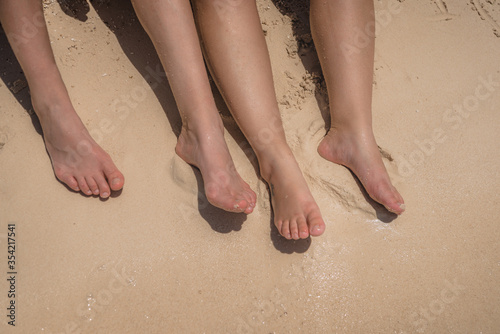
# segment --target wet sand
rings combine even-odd
[[[367,197],[350,171],[321,159],[315,151],[328,123],[325,93],[302,2],[257,1],[273,65],[276,89],[287,137],[328,225],[324,236],[294,243],[281,238],[272,224],[268,191],[256,172],[255,158],[220,98],[216,95],[227,131],[226,137],[238,171],[260,198],[252,215],[227,213],[206,204],[200,173],[175,156],[174,149],[181,120],[151,43],[140,26],[128,1],[63,11],[57,1],[46,1],[46,17],[56,57],[76,110],[96,140],[108,151],[127,179],[122,192],[105,201],[72,192],[55,179],[36,119],[30,116],[28,87],[14,93],[10,88],[23,77],[1,32],[0,39],[0,251],[2,278],[7,276],[7,224],[16,225],[16,328],[7,324],[9,281],[0,279],[1,333],[496,333],[500,332],[500,226],[500,184],[500,38],[500,1],[376,1],[377,29],[373,111],[375,133],[394,183],[405,198],[407,211],[397,219]]]

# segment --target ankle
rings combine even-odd
[[[210,120],[204,120],[197,119],[195,123],[195,121],[184,121],[182,127],[181,132],[181,136],[182,136],[189,140],[194,141],[201,143],[205,142],[220,136],[224,137],[224,127],[221,119],[220,117]]]
[[[331,112],[331,128],[336,129],[340,131],[347,131],[356,133],[361,132],[367,132],[372,131],[372,122],[371,113],[357,111],[352,109],[350,113],[341,113],[341,115],[335,112]],[[345,116],[342,114],[346,114]]]
[[[297,165],[297,163],[293,154],[287,144],[286,147],[279,149],[275,149],[267,151],[261,154],[257,153],[260,169],[260,173],[262,177],[269,183],[272,179],[274,175],[279,175],[283,174],[283,170],[292,166]]]
[[[355,139],[358,138],[369,138],[374,137],[371,123],[361,122],[332,122],[330,128],[326,136],[338,136],[338,135]]]
[[[52,117],[60,117],[62,113],[75,112],[67,91],[63,83],[58,84],[54,83],[53,85],[48,85],[45,87],[38,86],[34,88],[30,87],[32,104],[35,111],[40,120]]]
[[[47,120],[54,120],[61,119],[69,113],[76,113],[69,99],[46,99],[44,98],[40,100],[32,96],[32,102],[33,108],[41,123]]]

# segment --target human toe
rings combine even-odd
[[[245,210],[244,211],[245,214],[249,214],[253,212],[254,208],[254,207],[249,204]]]
[[[96,181],[95,181],[94,177],[85,177],[86,182],[90,189],[94,196],[99,194],[99,188]]]
[[[249,190],[249,191],[245,193],[245,199],[247,203],[247,208],[245,209],[245,213],[249,214],[249,213],[253,212],[253,211],[255,207],[256,197],[254,192],[250,189]]]
[[[232,211],[231,208],[228,208],[229,211],[242,212],[248,213],[247,212],[248,209],[254,210],[249,207],[249,204],[247,200],[243,199],[240,200],[237,200],[235,204],[234,203]]]
[[[89,187],[86,181],[85,177],[78,177],[77,180],[78,180],[78,184],[80,189],[84,194],[89,196],[92,195],[92,192]]]
[[[405,205],[404,203],[394,202],[389,203],[391,204],[386,204],[384,205],[388,211],[389,211],[398,215],[402,214],[405,210]]]
[[[110,195],[110,188],[108,184],[108,183],[103,175],[95,175],[94,178],[98,186],[99,190],[99,194],[101,198],[108,198]]]
[[[289,227],[290,225],[290,232],[292,239],[297,240],[299,239],[299,231],[297,221],[294,219],[293,218],[290,222]]]
[[[290,228],[290,222],[288,221],[282,221],[281,228],[280,232],[282,236],[289,240],[291,239]]]
[[[382,202],[387,209],[389,211],[399,215],[403,213],[405,210],[405,206],[404,201],[397,191],[396,191],[394,187],[393,190],[390,194],[390,195],[386,197],[385,201]]]
[[[309,216],[308,218],[309,224],[309,232],[311,236],[318,236],[324,233],[325,229],[325,224],[321,216],[322,215],[316,214],[318,215]]]
[[[72,175],[68,174],[65,174],[60,177],[56,175],[60,181],[64,183],[70,188],[75,191],[80,191],[80,189],[78,183],[78,182]]]
[[[299,237],[302,239],[309,237],[309,233],[307,223],[305,218],[303,217],[299,217],[301,218],[297,219]]]
[[[118,170],[114,164],[110,164],[104,169],[104,173],[112,190],[115,191],[119,190],[123,188],[124,182],[124,177],[122,173]]]

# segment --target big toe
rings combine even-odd
[[[110,187],[112,191],[117,191],[123,188],[124,184],[124,177],[122,173],[116,169],[111,172],[105,173],[107,179]]]
[[[253,210],[254,209],[250,207],[250,205],[249,201],[245,199],[240,199],[242,200],[237,200],[235,204],[233,204],[233,209],[232,211],[230,207],[229,209],[228,207],[229,211],[243,212],[247,213],[251,213]]]
[[[374,182],[371,187],[364,187],[367,191],[371,198],[381,204],[389,211],[399,215],[405,210],[404,201],[403,199],[395,187],[391,184],[389,180],[378,182]]]
[[[383,204],[386,208],[389,211],[399,215],[403,213],[405,210],[405,206],[403,198],[401,196],[396,189],[392,186],[391,185],[390,189],[381,196],[379,202]]]
[[[254,208],[254,205],[253,207],[250,203],[244,211],[244,213],[249,214],[253,212]]]
[[[240,198],[236,198],[232,194],[227,194],[219,189],[208,184],[205,190],[207,200],[214,206],[229,212],[245,212],[249,206],[249,204],[246,199]]]
[[[394,200],[389,203],[383,205],[387,208],[386,209],[398,215],[401,215],[405,210],[405,204],[398,201],[394,201]]]
[[[110,184],[110,188],[114,191],[117,191],[123,188],[124,184],[124,179],[123,174],[122,176],[120,172],[120,175],[114,176],[116,177],[111,178]]]
[[[253,212],[254,209],[256,204],[256,196],[254,192],[250,189],[249,192],[246,193],[245,200],[247,201],[248,205],[244,212],[248,214]]]
[[[325,230],[325,224],[323,219],[319,213],[314,213],[316,214],[309,215],[308,219],[309,231],[309,232],[311,236],[319,236],[323,234]]]

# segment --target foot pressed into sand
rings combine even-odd
[[[344,166],[350,169],[358,178],[371,198],[386,207],[386,209],[399,215],[405,210],[404,200],[397,190],[392,184],[384,164],[373,134],[371,130],[357,133],[345,131],[338,129],[332,128],[318,146],[318,153],[327,160]]]
[[[320,210],[313,197],[294,157],[287,145],[278,151],[281,153],[271,154],[269,159],[261,159],[261,174],[269,185],[271,196],[271,200],[274,216],[274,223],[280,234],[287,239],[304,239],[310,236],[318,236],[324,233],[325,225]]]
[[[240,176],[236,170],[225,141],[223,131],[222,124],[211,130],[207,127],[203,132],[196,133],[183,127],[176,146],[176,153],[186,162],[198,168],[201,172],[204,182],[204,186],[207,199],[213,205],[227,211],[234,212],[243,212],[248,214],[254,211],[256,203],[256,196],[250,187]]]

